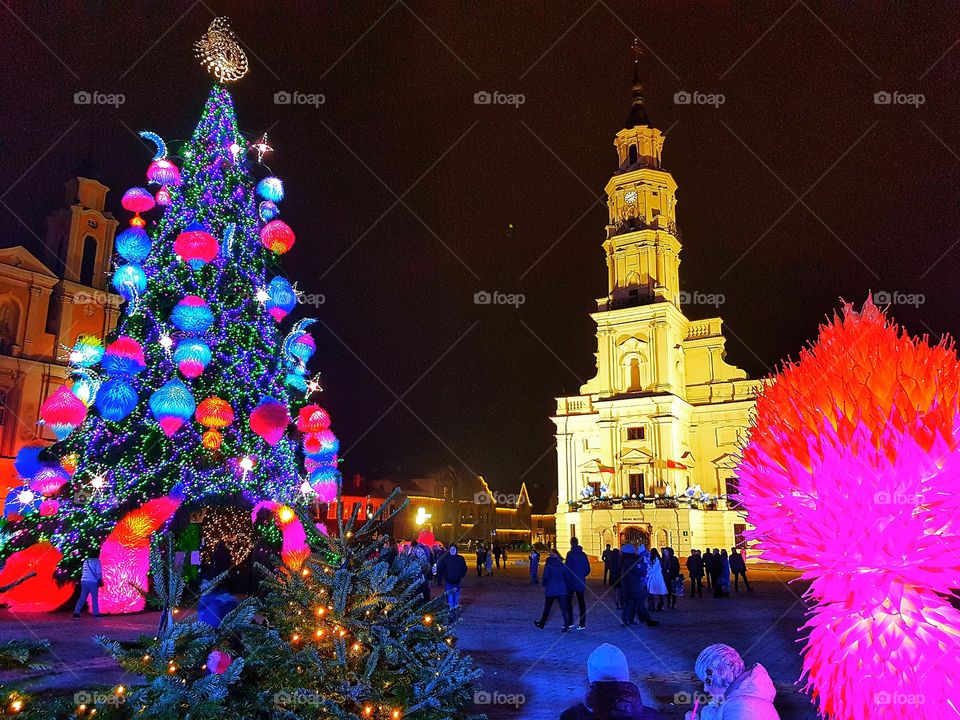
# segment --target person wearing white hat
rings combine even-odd
[[[568,709],[561,714],[560,720],[660,720],[663,716],[656,710],[644,705],[638,687],[629,680],[629,670],[625,654],[617,647],[608,643],[604,643],[595,649],[587,659],[587,676],[589,687],[584,701]]]

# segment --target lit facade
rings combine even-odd
[[[56,439],[52,432],[37,424],[40,406],[47,396],[63,384],[68,376],[63,346],[72,346],[79,335],[88,334],[103,337],[116,326],[122,298],[108,290],[108,276],[117,222],[104,208],[108,188],[95,180],[75,177],[68,183],[65,205],[48,218],[47,253],[42,261],[21,246],[0,249],[0,484],[4,489],[21,484],[14,471],[12,458],[24,444],[39,441],[51,442]]]
[[[615,545],[628,541],[672,547],[680,554],[692,548],[729,548],[741,540],[746,520],[725,499],[735,488],[735,453],[746,436],[760,383],[726,362],[721,317],[690,321],[683,312],[679,273],[681,241],[676,221],[676,181],[660,164],[664,138],[647,117],[639,84],[635,80],[633,105],[624,128],[614,137],[619,167],[606,186],[609,215],[604,246],[608,273],[608,291],[591,315],[597,326],[597,374],[574,396],[558,397],[555,417],[558,471],[557,542],[564,549],[576,535],[588,554],[598,556],[607,543]],[[698,486],[704,495],[685,496]]]

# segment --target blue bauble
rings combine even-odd
[[[151,241],[146,231],[138,227],[130,227],[119,234],[115,240],[115,248],[119,255],[128,261],[134,263],[142,263],[148,256],[151,249]]]
[[[207,303],[197,296],[187,296],[172,309],[170,318],[173,324],[182,331],[199,334],[205,332],[212,324],[214,320],[212,311]]]
[[[128,383],[121,379],[111,379],[102,384],[95,400],[95,405],[103,418],[109,421],[118,422],[124,420],[136,407],[139,401],[139,396],[136,390]]]
[[[289,371],[285,377],[285,382],[286,386],[293,390],[300,392],[307,392],[308,388],[307,380],[303,374],[295,371]]]
[[[284,194],[283,183],[279,178],[273,177],[267,177],[260,181],[256,187],[256,191],[259,196],[265,200],[271,201],[275,203],[283,200]]]
[[[340,482],[341,474],[335,467],[329,466],[321,466],[314,469],[310,475],[310,484],[314,485],[321,482]]]
[[[112,280],[112,284],[117,293],[122,296],[125,300],[130,301],[140,296],[146,290],[147,282],[147,278],[143,270],[139,265],[131,264],[126,264],[117,268],[114,273]]]
[[[266,222],[275,218],[280,214],[277,206],[272,200],[263,200],[259,206],[259,215],[262,220]]]

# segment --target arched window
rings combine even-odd
[[[628,149],[628,165],[632,166],[637,164],[638,157],[638,153],[636,144],[631,144]]]
[[[94,274],[98,244],[97,240],[93,236],[87,235],[84,239],[80,268],[79,279],[80,284],[92,286]]]
[[[12,295],[6,294],[0,297],[0,352],[4,353],[8,353],[12,347],[17,343],[19,328],[20,312],[20,305]]]
[[[635,357],[631,359],[629,367],[629,391],[639,391],[641,388],[641,379],[639,359]]]

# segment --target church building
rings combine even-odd
[[[729,548],[740,543],[747,523],[728,496],[736,491],[736,453],[746,435],[760,381],[748,379],[744,371],[726,362],[721,317],[693,320],[684,315],[679,273],[681,238],[677,223],[676,181],[662,166],[663,133],[652,125],[644,106],[643,89],[635,73],[632,105],[625,124],[614,139],[619,166],[605,187],[609,216],[604,244],[609,289],[591,316],[597,325],[596,376],[581,387],[579,395],[558,398],[555,417],[558,470],[557,545],[567,549],[571,536],[578,537],[588,555],[599,556],[607,544],[642,543],[686,553],[692,548]]]

